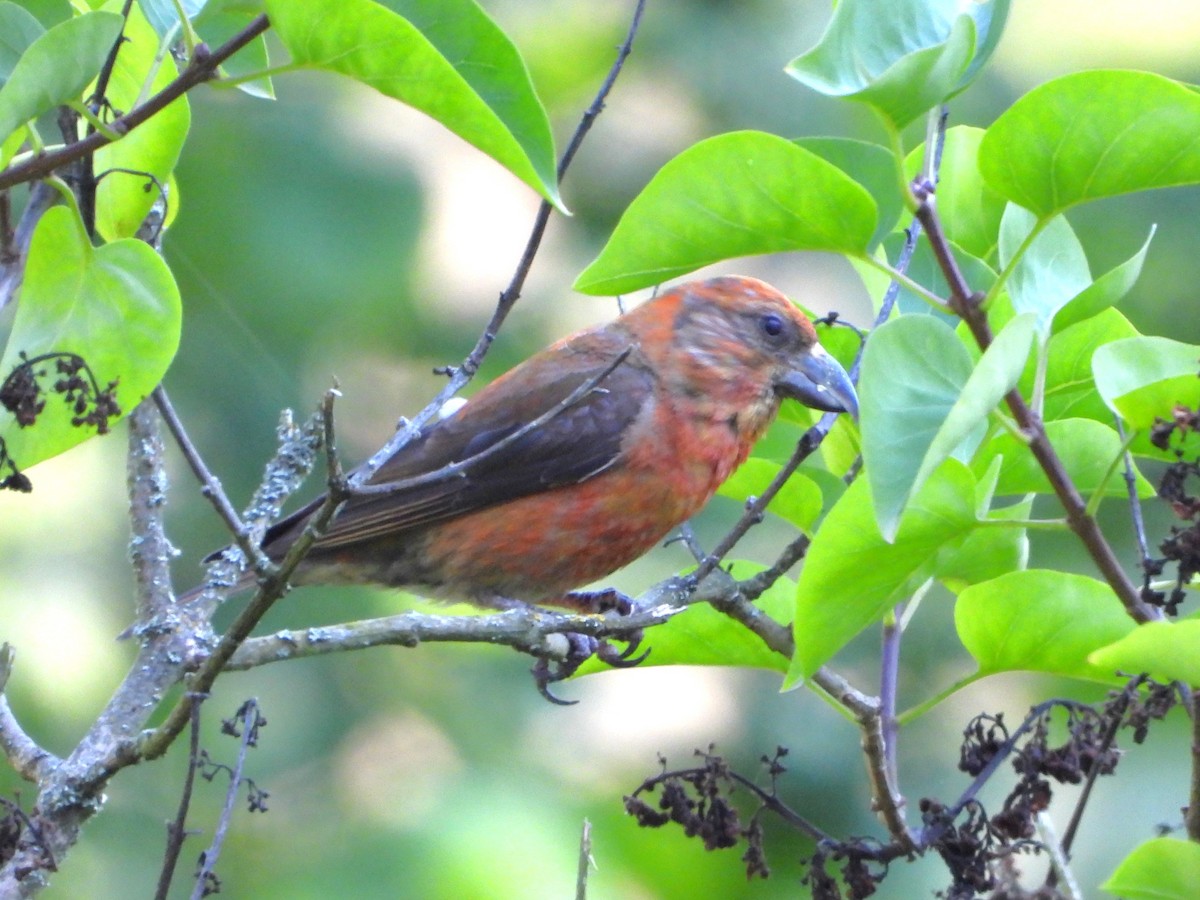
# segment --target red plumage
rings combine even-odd
[[[853,388],[844,370],[819,346],[812,324],[778,291],[755,278],[725,277],[678,286],[609,323],[560,340],[488,385],[450,417],[427,426],[419,437],[386,461],[367,483],[377,485],[409,479],[467,460],[463,476],[350,499],[295,573],[294,583],[369,582],[405,587],[422,594],[495,606],[511,599],[544,603],[567,602],[568,591],[607,575],[646,552],[702,506],[748,454],[774,418],[782,399],[790,396],[818,409],[857,411]],[[321,499],[270,528],[262,548],[273,559],[282,558]],[[514,439],[510,436],[590,383],[590,389],[545,422]]]

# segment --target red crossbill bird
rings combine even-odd
[[[595,595],[574,595],[571,590],[603,578],[645,553],[703,506],[769,427],[785,397],[819,410],[858,412],[855,391],[846,371],[819,345],[812,323],[781,293],[762,281],[744,277],[722,277],[679,285],[610,322],[561,339],[489,384],[451,415],[433,423],[379,467],[365,484],[399,486],[392,492],[355,495],[345,503],[294,574],[293,584],[370,583],[407,588],[421,595],[501,608],[515,601],[586,608]],[[283,557],[323,497],[269,528],[261,547],[275,561]],[[456,477],[400,484],[459,463]]]

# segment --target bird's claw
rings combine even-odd
[[[563,633],[569,645],[565,655],[557,658],[539,657],[532,670],[537,690],[546,700],[557,705],[569,706],[579,702],[560,699],[550,691],[550,685],[570,678],[592,655],[613,668],[631,668],[643,662],[651,652],[649,648],[634,658],[643,636],[640,628],[629,635],[627,645],[623,650],[616,647],[606,638],[601,639],[573,632]]]

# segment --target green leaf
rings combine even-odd
[[[936,296],[947,298],[950,293],[944,274],[927,240],[921,240],[917,244],[909,262],[906,274],[915,282],[926,288]],[[997,280],[997,273],[985,262],[950,241],[949,245],[962,273],[968,284],[974,291],[988,291]],[[957,320],[953,315],[933,309],[927,301],[902,285],[899,291],[897,304],[902,312],[909,313],[931,314],[949,323]],[[886,238],[883,245],[893,265],[898,260],[906,238],[902,233],[893,233]],[[877,312],[883,291],[878,291],[872,298]]]
[[[760,638],[740,623],[706,603],[697,602],[665,623],[648,630],[642,646],[652,651],[641,666],[671,665],[716,665],[758,668],[785,673],[789,660],[768,648]],[[790,579],[781,578],[755,601],[755,605],[782,625],[792,613],[795,584]],[[734,576],[740,579],[748,578],[766,568],[756,563],[736,561],[731,564]],[[606,671],[610,668],[593,657],[580,667],[578,674]]]
[[[1171,837],[1158,837],[1142,843],[1122,861],[1112,875],[1100,888],[1106,892],[1127,900],[1194,900],[1197,886],[1200,882],[1200,844]]]
[[[846,138],[830,137],[809,137],[797,139],[794,143],[814,153],[840,169],[865,188],[878,205],[876,228],[867,249],[873,248],[888,234],[896,223],[903,208],[904,201],[897,188],[894,159],[890,151],[880,145]]]
[[[194,28],[210,47],[219,47],[247,27],[261,11],[258,4],[241,2],[241,0],[223,0],[216,2],[209,1],[193,23]],[[220,68],[221,76],[236,79],[267,70],[270,65],[268,49],[264,35],[260,35],[223,63]],[[265,99],[275,99],[275,94],[272,80],[268,75],[239,83],[237,89],[250,96]]]
[[[178,346],[181,318],[180,295],[167,265],[146,243],[128,238],[93,249],[74,210],[56,206],[44,214],[32,238],[19,305],[0,369],[6,376],[18,363],[20,350],[31,357],[51,351],[77,353],[88,363],[101,387],[118,378],[117,400],[126,414],[158,385]],[[71,410],[58,395],[48,396],[45,409],[33,426],[21,429],[7,411],[0,411],[0,435],[18,466],[25,468],[68,449],[92,435],[91,429],[71,426]]]
[[[123,18],[115,13],[90,12],[68,20],[51,28],[35,40],[16,63],[8,80],[0,90],[0,140],[43,113],[67,102],[80,100],[82,92],[98,73],[122,28]]]
[[[72,18],[73,12],[70,0],[23,0],[19,5],[34,16],[44,28],[48,28]]]
[[[1143,264],[1157,226],[1152,226],[1144,244],[1132,257],[1098,278],[1088,287],[1074,297],[1056,313],[1053,323],[1053,330],[1057,331],[1098,314],[1104,310],[1116,305],[1133,287],[1140,275]]]
[[[1046,335],[1057,311],[1092,284],[1088,263],[1082,246],[1066,219],[1060,216],[1050,220],[1028,246],[1016,264],[1006,286],[1016,313],[1035,313],[1039,332]],[[1010,203],[1004,213],[1000,229],[999,258],[1002,267],[1007,268],[1021,245],[1038,224],[1035,217],[1027,210]]]
[[[179,25],[179,18],[176,2],[179,4],[188,20],[193,20],[205,8],[207,0],[139,0],[138,6],[149,24],[160,37],[165,36]],[[179,38],[179,32],[175,30],[175,37]]]
[[[1096,491],[1121,450],[1121,440],[1114,429],[1093,419],[1069,418],[1046,422],[1047,434],[1071,479],[1080,491],[1086,494]],[[1034,458],[1028,446],[1008,432],[1000,432],[991,438],[980,450],[971,466],[977,474],[987,469],[997,457],[1003,459],[996,493],[1002,495],[1022,495],[1028,493],[1052,494],[1053,490],[1044,471]],[[1109,479],[1105,489],[1105,496],[1126,496],[1127,491],[1124,480],[1118,476]],[[1153,486],[1137,471],[1136,476],[1139,497],[1146,498],[1156,495]]]
[[[96,225],[98,233],[107,240],[134,236],[160,194],[159,186],[165,188],[182,150],[190,125],[190,110],[187,97],[181,97],[118,141],[99,149],[95,156],[95,169],[100,179],[96,200]],[[126,24],[122,46],[112,73],[108,91],[109,100],[118,109],[129,110],[137,103],[158,54],[159,38],[135,5]],[[168,61],[159,67],[151,83],[151,91],[156,92],[164,88],[177,74],[173,65]],[[175,204],[176,197],[168,197],[168,203]]]
[[[968,458],[982,438],[988,415],[1019,379],[1032,343],[1032,316],[1017,317],[1003,330],[973,369],[968,353],[949,326],[930,316],[908,315],[884,324],[870,337],[864,357],[860,391],[864,459],[882,535],[889,538],[895,534],[907,502],[942,461],[953,454]]]
[[[955,623],[961,641],[977,662],[982,674],[1024,670],[1054,673],[1095,680],[1113,681],[1112,671],[1089,663],[1088,654],[1130,633],[1136,627],[1108,585],[1081,575],[1038,569],[1012,572],[966,588],[959,594],[955,607]]]
[[[1182,404],[1195,410],[1200,404],[1200,347],[1156,336],[1138,336],[1108,343],[1096,350],[1092,363],[1096,386],[1105,403],[1136,429],[1149,428],[1157,418],[1169,418],[1175,405]]]
[[[1009,4],[1006,0],[965,5],[952,0],[896,0],[884,7],[870,0],[842,0],[836,7],[829,26],[816,46],[787,65],[787,73],[819,93],[868,103],[897,130],[964,88],[993,50],[1006,18]]]
[[[717,261],[740,256],[798,250],[818,250],[864,255],[876,226],[876,204],[866,190],[838,168],[786,139],[761,132],[743,131],[721,135],[696,143],[667,163],[629,205],[601,253],[576,280],[575,289],[588,294],[617,294],[657,284]]]
[[[948,460],[927,482],[909,504],[893,542],[886,541],[877,526],[867,484],[861,478],[853,483],[829,512],[812,541],[797,585],[795,623],[796,654],[788,675],[788,685],[810,676],[856,635],[931,578],[940,577],[940,567],[968,538],[978,523],[974,513],[976,484],[970,472],[957,460]],[[958,567],[953,567],[956,579],[963,573]]]
[[[1112,308],[1052,335],[1047,347],[1046,385],[1043,417],[1047,420],[1083,417],[1095,419],[1109,425],[1112,421],[1112,414],[1097,393],[1092,373],[1092,358],[1098,348],[1110,342],[1137,335],[1137,331],[1120,312]],[[1022,394],[1031,395],[1035,367],[1029,365],[1021,383]]]
[[[951,550],[937,565],[937,578],[951,591],[957,594],[967,586],[992,579],[1015,570],[1024,569],[1028,562],[1029,542],[1026,528],[1014,524],[1008,527],[980,527],[971,532],[956,550]],[[1028,519],[1032,508],[1032,498],[989,513],[986,518],[992,521],[1019,520]],[[981,481],[977,490],[976,505],[977,516],[990,504],[991,492],[980,497],[984,485]]]
[[[549,122],[518,51],[474,0],[393,0],[401,15],[369,0],[314,0],[302,4],[286,0],[267,0],[266,6],[275,32],[291,54],[295,65],[339,71],[431,116],[505,167],[552,202],[559,206],[555,152]]]
[[[0,2],[0,86],[7,81],[22,54],[45,30],[35,17],[21,7],[11,2]]]
[[[1093,651],[1089,658],[1093,664],[1109,672],[1146,673],[1158,680],[1167,681],[1181,681],[1194,687],[1200,685],[1200,619],[1191,619],[1174,623],[1163,621],[1151,622],[1135,627],[1127,635]]]
[[[956,245],[982,261],[990,259],[997,250],[1000,222],[1007,202],[984,182],[978,166],[978,149],[984,134],[982,129],[966,126],[956,126],[946,131],[937,186],[937,206],[946,235]],[[906,161],[906,171],[910,177],[915,177],[923,166],[925,147],[923,143],[911,153]],[[986,290],[987,286],[977,284],[967,277],[974,290]]]
[[[822,509],[822,491],[812,480],[797,472],[787,480],[768,506],[767,511],[779,516],[805,531],[810,531]],[[744,503],[762,494],[783,467],[765,459],[749,458],[722,484],[717,493]]]
[[[1142,72],[1098,70],[1067,75],[1037,87],[1018,100],[988,128],[979,150],[980,171],[992,189],[1044,220],[1081,202],[1137,191],[1200,182],[1200,96],[1190,88],[1159,75]]]

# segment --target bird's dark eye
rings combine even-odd
[[[763,315],[760,321],[760,325],[764,333],[771,337],[777,337],[784,331],[784,323],[782,317],[774,313],[768,313]]]

